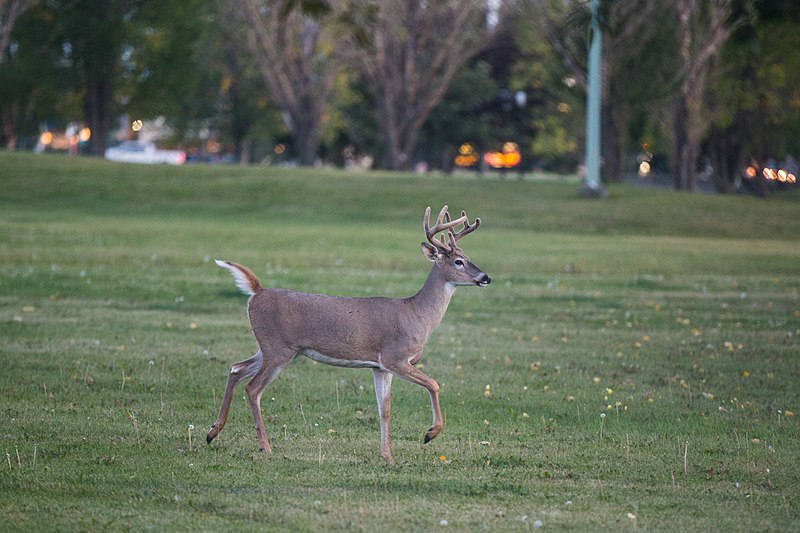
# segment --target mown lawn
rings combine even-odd
[[[615,185],[607,200],[581,200],[576,183],[546,178],[525,181],[376,173],[225,167],[144,167],[54,156],[0,153],[0,398],[0,505],[4,530],[276,530],[593,530],[800,531],[800,195],[775,195],[768,200],[685,194]],[[494,278],[490,287],[459,289],[420,366],[440,383],[446,430],[430,444],[421,444],[431,419],[427,393],[395,379],[392,419],[394,466],[382,464],[371,371],[329,368],[304,359],[294,362],[265,393],[263,407],[275,454],[261,457],[241,388],[226,428],[210,447],[204,433],[216,417],[229,365],[252,354],[255,347],[245,316],[246,299],[212,259],[232,259],[250,266],[266,285],[345,295],[412,295],[422,284],[429,268],[419,249],[423,209],[444,204],[483,218],[482,228],[461,242],[468,255]]]

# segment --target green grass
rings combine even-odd
[[[760,199],[695,195],[614,185],[606,201],[580,200],[576,184],[547,178],[529,181],[262,168],[126,166],[87,159],[0,153],[0,398],[0,503],[4,530],[489,530],[596,530],[797,531],[800,527],[800,359],[800,198],[796,194]],[[263,406],[275,454],[261,457],[241,388],[224,432],[208,447],[204,435],[216,416],[229,364],[251,355],[255,347],[245,316],[246,299],[211,259],[222,258],[247,263],[267,285],[346,295],[410,295],[421,286],[429,267],[419,251],[423,207],[446,204],[484,219],[482,228],[462,242],[466,251],[495,281],[485,289],[461,288],[427,347],[422,369],[439,381],[446,422],[443,434],[425,446],[421,440],[431,421],[427,393],[411,384],[395,380],[392,420],[394,466],[385,466],[380,458],[377,415],[370,371],[329,368],[304,359],[293,363],[264,394]]]

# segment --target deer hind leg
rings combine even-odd
[[[264,424],[260,403],[261,397],[266,388],[294,358],[295,353],[291,351],[285,351],[282,353],[271,350],[264,359],[260,370],[246,386],[246,392],[254,421],[259,443],[259,451],[266,453],[271,453],[271,449]]]
[[[373,375],[377,402],[380,421],[381,449],[381,455],[387,464],[391,464],[393,460],[390,448],[389,431],[389,422],[391,410],[391,387],[393,374],[389,372],[378,369],[373,369]]]
[[[427,443],[441,433],[444,424],[438,397],[439,385],[435,380],[429,377],[406,361],[402,361],[388,370],[405,380],[423,387],[429,392],[433,417],[433,421],[432,425],[425,435],[423,443]]]
[[[255,355],[246,360],[236,363],[231,366],[219,414],[207,435],[207,442],[209,443],[221,432],[225,425],[232,400],[234,389],[241,380],[251,377],[256,374],[262,365],[262,352],[260,349]]]

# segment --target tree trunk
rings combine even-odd
[[[284,121],[291,134],[300,165],[312,165],[316,163],[325,118],[334,89],[334,80],[339,68],[338,63],[327,47],[328,43],[323,37],[324,26],[320,21],[293,10],[284,16],[276,4],[264,11],[256,0],[236,1],[235,5],[247,27],[248,44],[256,58],[257,64],[274,101],[282,109]]]
[[[318,151],[320,146],[319,131],[318,124],[311,124],[307,123],[297,125],[292,133],[299,164],[303,166],[313,166],[317,163]]]
[[[679,190],[689,188],[691,182],[690,173],[694,166],[692,151],[689,145],[688,120],[688,111],[685,99],[680,95],[676,100],[673,105],[672,127],[673,155],[672,161],[674,187]]]
[[[720,193],[731,193],[736,191],[739,184],[739,176],[743,166],[742,149],[741,142],[735,130],[735,125],[724,130],[712,132],[709,144],[711,159],[714,170],[713,177],[715,190]]]
[[[112,99],[112,93],[111,80],[104,76],[93,73],[88,73],[86,111],[87,118],[91,132],[90,145],[91,155],[103,157],[105,152],[110,129],[110,116],[109,112]]]
[[[603,182],[607,183],[611,182],[620,181],[622,176],[622,159],[620,138],[614,113],[614,106],[608,101],[602,103],[601,118],[601,153],[602,157],[601,166],[601,175]]]
[[[15,119],[18,109],[18,104],[13,104],[2,116],[2,127],[5,149],[8,150],[14,150],[16,149],[18,137],[16,129]]]
[[[739,21],[731,20],[732,0],[721,0],[705,3],[692,0],[679,0],[675,4],[678,26],[678,51],[682,64],[682,79],[673,109],[673,164],[676,189],[697,190],[696,162],[702,141],[706,135],[712,120],[703,99],[709,85],[710,73],[723,45]]]

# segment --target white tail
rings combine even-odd
[[[225,261],[215,260],[215,263],[219,266],[228,270],[234,278],[236,286],[245,294],[249,296],[253,296],[257,292],[263,289],[259,281],[251,271],[245,267],[236,263]]]
[[[217,260],[216,264],[230,271],[238,287],[249,296],[248,314],[259,348],[255,355],[231,366],[219,415],[207,436],[209,444],[224,427],[236,385],[243,379],[252,377],[246,388],[261,450],[271,452],[260,408],[260,399],[264,390],[297,355],[304,355],[317,361],[335,366],[372,369],[380,419],[382,457],[388,462],[392,462],[389,438],[389,424],[392,376],[396,376],[421,386],[429,392],[434,422],[423,438],[426,443],[437,436],[444,427],[438,399],[439,384],[415,367],[422,357],[424,345],[443,317],[456,286],[469,285],[482,287],[490,283],[490,277],[473,264],[457,244],[458,240],[478,228],[480,219],[470,224],[465,211],[453,221],[444,205],[434,225],[430,228],[430,207],[426,208],[423,225],[427,241],[422,243],[422,250],[433,266],[423,287],[413,296],[404,299],[386,298],[351,298],[312,294],[283,289],[265,289],[249,269],[239,264]],[[447,232],[447,238],[436,239],[436,234]]]

